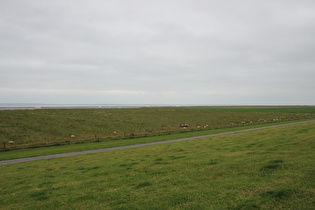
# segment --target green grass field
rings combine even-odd
[[[315,152],[315,122],[309,122],[300,124],[227,135],[145,147],[85,155],[44,160],[0,166],[0,209],[181,209],[185,208],[190,209],[314,209],[315,203],[315,167],[314,162]]]
[[[136,135],[155,135],[162,134],[168,131],[179,131],[185,129],[178,126],[183,123],[190,125],[186,130],[197,129],[202,129],[206,126],[207,129],[244,125],[302,119],[315,117],[315,106],[260,107],[161,107],[141,108],[119,109],[64,109],[30,110],[0,110],[0,147],[9,141],[13,141],[18,145],[38,143],[46,143],[74,140],[69,137],[74,134],[76,141],[88,139]]]
[[[288,122],[273,122],[273,123],[250,125],[243,126],[215,129],[207,130],[203,130],[191,132],[187,131],[178,133],[172,132],[168,135],[158,135],[143,137],[117,139],[108,140],[108,139],[95,140],[79,141],[80,143],[74,140],[74,144],[66,141],[62,144],[58,141],[57,146],[45,146],[47,145],[39,146],[34,148],[32,145],[20,146],[12,146],[4,151],[0,152],[0,160],[6,160],[31,157],[65,153],[83,151],[97,149],[109,148],[116,147],[146,143],[162,141],[191,137],[207,135],[240,130],[263,127],[278,124],[284,124]],[[303,122],[306,120],[294,120],[289,123],[299,122]]]

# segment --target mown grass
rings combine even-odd
[[[52,159],[0,166],[0,178],[1,186],[0,209],[6,209],[143,209],[299,209],[314,209],[315,199],[315,168],[314,164],[315,134],[315,122],[299,124],[207,138],[116,151]]]
[[[208,128],[212,128],[226,126],[234,126],[246,124],[251,124],[300,119],[315,117],[315,107],[309,106],[301,107],[161,107],[141,108],[119,109],[70,109],[26,110],[0,110],[0,146],[9,141],[13,141],[19,145],[35,143],[48,143],[60,141],[67,141],[71,140],[70,136],[75,135],[77,140],[134,135],[141,134],[158,134],[159,132],[183,130],[179,125],[183,123],[189,125],[189,129],[197,129],[202,128],[207,125]]]

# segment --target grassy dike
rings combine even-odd
[[[117,209],[254,209],[313,209],[315,204],[315,168],[314,164],[315,138],[315,122],[304,123],[220,136],[143,147],[130,149],[44,160],[0,166],[0,180],[1,184],[0,193],[0,209]]]
[[[236,127],[227,128],[211,130],[196,131],[192,132],[183,133],[179,133],[167,135],[148,137],[140,138],[126,139],[106,141],[92,142],[93,143],[74,144],[57,146],[34,148],[8,151],[4,152],[0,152],[0,160],[6,160],[22,158],[33,157],[47,155],[58,154],[63,153],[83,151],[97,149],[108,148],[146,143],[162,141],[183,138],[213,134],[221,133],[225,132],[242,130],[252,128],[256,128],[268,126],[272,125],[283,124],[293,122],[301,122],[306,120],[296,120],[294,121],[286,122],[266,123],[268,124],[251,125]]]
[[[233,126],[237,126],[270,122],[287,121],[302,119],[315,118],[315,106],[289,106],[285,107],[275,106],[265,107],[253,106],[251,107],[155,107],[139,108],[117,109],[50,109],[28,110],[0,110],[0,151],[5,148],[5,143],[9,148],[8,141],[14,141],[17,147],[36,144],[46,144],[63,143],[71,141],[84,141],[89,139],[126,137],[131,136],[148,135],[150,136],[159,133],[183,131],[181,124],[190,124],[187,130],[196,129],[207,127],[210,129]],[[70,137],[75,134],[75,139]]]

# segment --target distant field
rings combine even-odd
[[[193,110],[212,111],[220,111],[239,112],[255,112],[284,113],[304,113],[315,114],[315,107],[313,106],[233,106],[222,106],[218,107],[188,107],[187,109]]]
[[[299,124],[235,134],[165,144],[124,150],[44,160],[0,166],[0,209],[314,209],[315,203],[315,167],[314,163],[315,153],[315,122],[308,122]]]
[[[71,140],[70,135],[75,135],[77,140],[83,139],[100,138],[111,136],[122,136],[142,134],[149,134],[169,131],[199,129],[208,129],[271,122],[286,121],[296,119],[310,118],[315,117],[315,107],[310,106],[284,107],[258,107],[164,107],[116,109],[64,109],[30,110],[0,110],[0,142],[1,146],[9,141],[14,141],[17,145],[24,144],[47,142],[64,141]],[[189,124],[189,127],[185,128],[178,127],[181,124]]]

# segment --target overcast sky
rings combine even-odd
[[[150,0],[0,0],[0,103],[112,104],[219,104],[223,105],[272,104],[315,104],[315,0]]]

